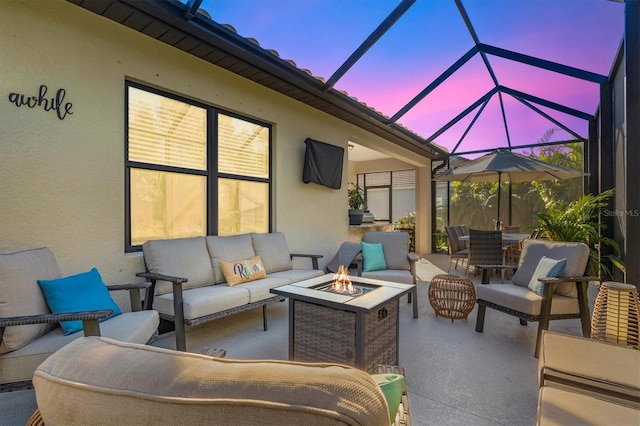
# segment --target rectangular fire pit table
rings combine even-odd
[[[398,365],[399,298],[415,289],[414,283],[410,285],[357,277],[350,277],[353,284],[365,293],[358,295],[332,293],[321,290],[333,281],[334,274],[328,274],[323,276],[271,289],[272,293],[284,296],[289,298],[289,360],[319,362],[333,362],[351,365],[371,373],[376,372],[379,364]]]

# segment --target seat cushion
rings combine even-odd
[[[523,287],[511,284],[483,284],[476,286],[476,298],[483,300],[524,313],[532,315],[540,315],[542,302],[543,297],[531,291],[527,287]],[[551,314],[574,314],[579,313],[579,305],[577,299],[556,295],[552,298]]]
[[[362,273],[361,277],[366,278],[375,279],[400,283],[407,284],[414,284],[413,277],[410,271],[406,270],[396,270],[389,269],[381,271],[363,272]]]
[[[185,320],[192,320],[247,304],[250,300],[250,294],[248,290],[241,285],[231,287],[224,283],[192,289],[183,293],[183,302],[184,316]],[[163,314],[174,317],[173,296],[172,292],[154,298],[154,309]]]
[[[256,254],[261,257],[268,275],[274,272],[286,271],[293,268],[293,264],[284,234],[280,232],[272,233],[252,233],[253,246]]]
[[[549,386],[544,386],[539,390],[538,413],[538,425],[637,425],[640,421],[640,411],[636,409],[610,402],[593,396],[556,388]]]
[[[215,277],[215,283],[223,283],[226,279],[220,267],[220,261],[232,262],[241,259],[249,259],[255,257],[256,255],[250,234],[241,234],[230,236],[206,236],[206,242]]]
[[[409,250],[409,234],[405,232],[365,232],[361,241],[368,243],[382,243],[386,265],[387,269],[410,270],[410,263],[408,258]]]
[[[56,351],[80,337],[85,336],[82,331],[68,335],[64,335],[62,328],[57,326],[54,329],[28,344],[15,351],[0,356],[0,383],[8,383],[31,380],[35,369],[47,358]],[[127,312],[100,323],[101,335],[118,341],[143,344],[147,343],[157,330],[159,325],[159,314],[154,310],[143,310],[145,311]]]
[[[281,286],[286,285],[291,283],[291,281],[285,278],[277,278],[270,276],[261,280],[252,281],[242,285],[242,287],[248,290],[250,295],[249,300],[250,304],[255,302],[277,296],[270,292],[270,289]]]
[[[45,247],[0,253],[0,317],[11,317],[50,314],[51,313],[37,281],[39,279],[56,279],[61,277],[57,262],[50,250]],[[14,326],[6,328],[0,347],[0,355],[17,349],[21,347],[56,327],[56,324],[37,324],[33,325]]]
[[[79,339],[63,348],[38,367],[33,380],[38,406],[45,424],[232,424],[253,425],[273,424],[292,425],[339,425],[388,425],[388,413],[384,396],[369,374],[355,368],[332,364],[310,364],[282,361],[244,361],[208,357],[203,355],[139,345],[127,344],[108,339],[91,337]]]
[[[554,259],[561,259],[566,258],[567,262],[564,271],[561,276],[583,276],[587,266],[589,255],[589,250],[588,246],[582,243],[560,242],[554,242],[539,240],[533,240],[529,239],[524,241],[521,255],[517,270],[512,280],[514,284],[521,286],[527,287],[536,268],[540,260],[543,256]],[[561,283],[556,286],[554,293],[569,297],[577,297],[577,291],[574,283]]]
[[[143,243],[144,260],[148,271],[166,275],[187,278],[189,282],[183,283],[183,289],[196,288],[214,283],[214,274],[204,237],[189,238],[166,240],[153,240]],[[155,294],[160,295],[172,292],[172,283],[165,281],[156,281]]]
[[[276,272],[269,275],[270,278],[282,278],[287,280],[291,283],[297,282],[317,277],[324,275],[324,272],[322,270],[308,269],[289,269],[291,270]]]

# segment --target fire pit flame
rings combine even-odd
[[[357,289],[353,286],[348,274],[348,270],[343,266],[345,265],[340,265],[337,272],[334,276],[331,289],[333,292],[341,294],[357,294]]]

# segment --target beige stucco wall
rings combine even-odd
[[[325,254],[321,267],[332,257],[341,242],[347,239],[348,221],[346,207],[347,161],[344,165],[342,190],[334,190],[314,184],[304,185],[301,180],[305,138],[310,137],[347,148],[347,140],[362,140],[407,157],[413,155],[395,148],[382,139],[293,100],[89,12],[63,0],[13,0],[0,3],[0,129],[0,250],[39,246],[51,247],[65,275],[84,271],[95,265],[108,283],[129,282],[143,269],[142,255],[124,253],[124,83],[127,78],[274,124],[274,204],[273,229],[285,232],[291,251]],[[10,92],[35,96],[41,84],[48,86],[48,98],[61,88],[66,91],[64,102],[72,103],[71,114],[60,120],[53,111],[40,108],[17,107],[8,100]]]

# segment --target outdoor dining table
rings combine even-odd
[[[502,233],[502,240],[503,244],[516,244],[521,242],[529,238],[530,234],[524,233]],[[469,242],[469,235],[465,235],[460,237],[459,236],[459,240]]]

